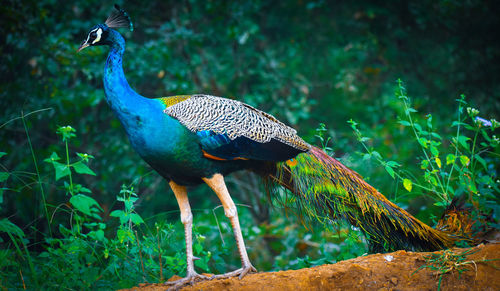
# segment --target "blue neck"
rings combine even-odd
[[[110,106],[125,127],[127,128],[131,116],[143,103],[147,103],[148,98],[143,97],[135,92],[130,86],[126,80],[122,65],[122,58],[125,47],[125,41],[121,35],[116,31],[110,28],[108,39],[110,43],[110,51],[107,58],[104,73],[104,88],[107,101]]]

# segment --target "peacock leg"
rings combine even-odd
[[[194,268],[194,259],[192,245],[192,226],[193,218],[190,206],[187,195],[187,191],[185,186],[181,186],[170,180],[169,185],[173,191],[180,208],[181,216],[181,221],[184,225],[186,246],[186,252],[187,266],[186,277],[175,281],[167,282],[164,284],[170,285],[174,285],[171,289],[176,289],[188,283],[192,283],[197,279],[205,280],[210,278],[206,276],[197,273]]]
[[[203,178],[204,182],[216,193],[222,204],[226,215],[229,219],[231,223],[237,244],[242,264],[242,268],[225,274],[213,276],[212,278],[225,278],[239,275],[240,279],[250,272],[258,272],[252,265],[248,257],[240,226],[236,207],[226,187],[223,176],[219,174],[215,174],[212,178]]]

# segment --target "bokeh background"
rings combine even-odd
[[[131,15],[135,31],[120,30],[127,42],[123,65],[128,81],[140,94],[150,97],[202,93],[237,99],[270,113],[295,128],[306,141],[319,146],[321,142],[316,136],[321,123],[326,124],[325,138],[330,137],[330,153],[361,174],[381,192],[419,218],[432,225],[443,210],[422,191],[408,195],[400,180],[392,178],[381,165],[363,157],[364,150],[347,121],[356,120],[362,132],[371,138],[367,143],[385,158],[398,161],[406,172],[419,171],[421,151],[419,143],[409,142],[413,134],[398,124],[398,116],[404,113],[400,100],[393,95],[397,78],[404,80],[413,105],[422,119],[431,112],[434,126],[443,136],[456,131],[450,125],[457,117],[457,99],[464,93],[470,106],[478,109],[483,118],[499,118],[500,106],[500,6],[494,1],[419,0],[415,1],[117,1]],[[76,54],[76,50],[94,24],[105,22],[113,4],[100,1],[5,0],[0,7],[0,151],[7,154],[0,159],[1,170],[12,174],[1,185],[0,215],[24,231],[25,244],[35,259],[63,265],[62,256],[72,252],[63,247],[60,256],[48,238],[63,240],[68,237],[60,227],[70,228],[73,214],[63,179],[55,181],[53,165],[43,161],[55,152],[64,158],[66,145],[56,133],[59,126],[71,125],[77,132],[67,145],[71,160],[77,153],[87,153],[96,157],[87,164],[97,175],[75,175],[74,180],[88,188],[102,209],[99,215],[106,238],[113,240],[120,222],[109,213],[124,206],[116,199],[122,185],[133,186],[138,196],[134,209],[146,222],[133,227],[146,237],[156,237],[165,244],[162,275],[157,267],[145,275],[125,276],[127,266],[119,259],[109,268],[104,257],[96,261],[79,257],[75,259],[85,274],[97,272],[84,282],[81,275],[64,274],[77,286],[102,287],[130,286],[144,280],[151,281],[183,271],[183,237],[177,204],[166,182],[134,153],[120,124],[106,103],[101,79],[108,48],[93,47]],[[298,220],[293,213],[272,205],[259,187],[261,180],[247,173],[237,173],[229,179],[230,190],[238,205],[251,259],[259,270],[295,268],[349,258],[367,252],[364,241],[357,231],[341,226],[331,228]],[[204,271],[221,272],[238,267],[239,262],[229,226],[217,199],[206,186],[191,190],[190,197],[194,212],[199,254],[210,256]],[[19,273],[23,261],[3,229],[1,255],[18,254],[19,265],[3,265],[0,272],[6,279],[0,281],[2,285],[21,284]],[[499,150],[486,160],[495,165]],[[110,252],[110,247],[101,245],[95,252]],[[71,286],[69,282],[58,282],[51,286]],[[490,168],[492,177],[496,178],[497,165]],[[157,254],[151,251],[151,261],[158,261]],[[134,270],[141,266],[131,259]],[[44,208],[48,208],[49,221]]]

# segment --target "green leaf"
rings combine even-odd
[[[455,160],[456,156],[452,154],[448,154],[446,157],[446,163],[447,165],[452,164]]]
[[[458,143],[464,147],[464,148],[469,149],[469,146],[467,142],[471,139],[470,138],[463,136],[459,136],[458,139]]]
[[[124,215],[126,213],[122,210],[116,210],[112,211],[109,215],[112,217],[120,217]]]
[[[21,228],[20,228],[16,225],[6,218],[2,218],[4,219],[0,219],[0,232],[3,232],[13,234],[18,237],[22,239],[25,235]]]
[[[423,146],[424,148],[428,148],[428,140],[425,138],[419,138],[418,141],[422,147]]]
[[[77,190],[80,192],[85,193],[92,193],[91,190],[85,187],[81,187]]]
[[[101,209],[102,210],[96,200],[93,199],[93,198],[83,194],[79,194],[72,196],[70,199],[70,203],[78,210],[83,213],[87,215],[91,215],[97,212]],[[98,210],[95,209],[97,208]]]
[[[409,192],[411,192],[412,188],[412,181],[408,179],[405,178],[403,181],[403,185],[405,189]]]
[[[117,232],[117,236],[120,242],[122,243],[125,241],[132,241],[134,238],[133,234],[131,230],[127,229],[120,228]]]
[[[411,125],[410,122],[409,122],[405,120],[399,120],[398,123],[404,126],[410,126]]]
[[[55,161],[60,160],[60,158],[57,154],[56,152],[53,152],[49,158],[43,160],[46,162],[51,163],[53,163]]]
[[[421,169],[427,169],[429,165],[429,161],[427,160],[422,160],[421,163]]]
[[[0,152],[0,158],[6,155],[8,154],[5,152]]]
[[[400,166],[397,162],[393,161],[388,161],[386,164],[391,167],[394,168],[394,167],[398,167]]]
[[[60,163],[55,161],[52,161],[53,166],[54,166],[56,178],[56,181],[66,176],[70,175],[70,168],[65,164]]]
[[[430,150],[433,156],[438,157],[439,155],[439,150],[433,145],[431,145],[430,148]]]
[[[437,186],[438,184],[436,178],[432,176],[430,176],[429,179],[432,185]]]
[[[124,224],[128,222],[130,218],[128,213],[122,210],[115,210],[110,213],[110,216],[119,218],[121,224]]]
[[[389,166],[385,166],[386,171],[389,173],[392,178],[394,178],[394,176],[395,174],[393,169]]]
[[[460,156],[460,161],[463,166],[467,166],[468,165],[470,161],[469,157],[468,157],[464,155]]]
[[[382,158],[380,154],[381,153],[379,153],[376,151],[372,151],[372,153],[371,153],[377,160],[381,160]]]
[[[72,165],[72,166],[77,173],[82,174],[86,174],[96,176],[95,172],[92,171],[87,165],[80,161]]]
[[[456,126],[465,125],[465,123],[457,121],[453,121],[451,126],[453,127]]]
[[[442,138],[440,135],[434,132],[431,132],[431,135],[437,139],[441,140]]]
[[[433,204],[436,206],[442,207],[446,207],[448,206],[448,202],[444,201],[439,201]]]
[[[474,157],[483,167],[486,171],[488,170],[486,161],[480,156],[478,155],[480,154],[475,154]]]
[[[144,223],[143,219],[137,214],[135,213],[131,213],[130,216],[130,218],[132,222],[133,223],[137,225],[138,224]]]

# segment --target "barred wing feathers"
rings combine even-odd
[[[176,119],[187,128],[199,136],[202,149],[211,156],[224,160],[241,159],[250,159],[276,161],[281,161],[289,159],[302,152],[308,151],[311,147],[298,136],[293,128],[287,126],[271,115],[239,101],[206,95],[194,95],[187,99],[167,107],[164,112]]]

